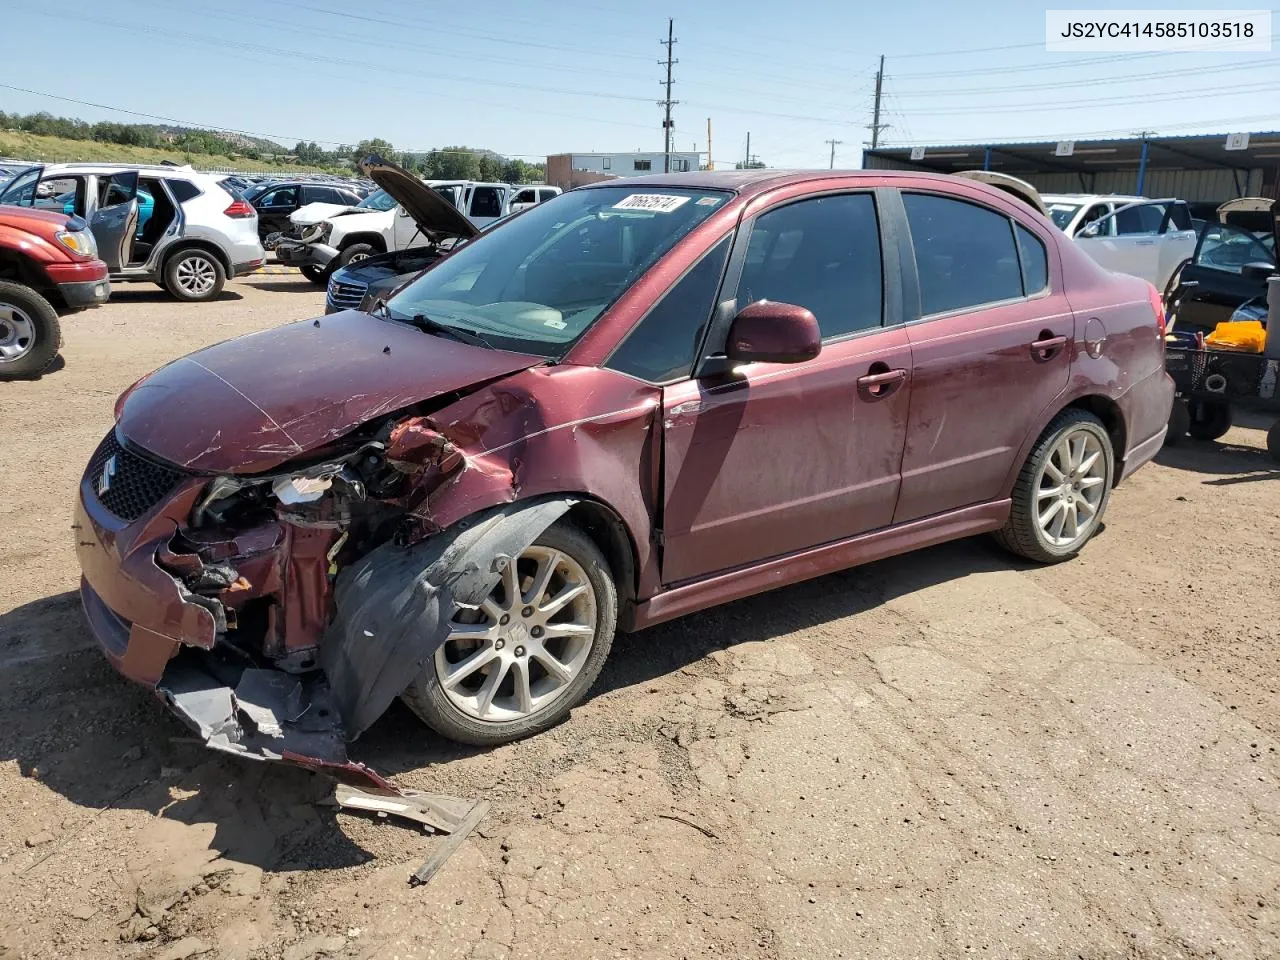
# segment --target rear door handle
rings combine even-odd
[[[1031,343],[1030,347],[1032,358],[1038,362],[1045,362],[1051,359],[1064,348],[1068,340],[1067,336],[1045,336],[1046,330],[1038,340]]]
[[[889,396],[902,386],[908,376],[905,367],[868,374],[858,378],[856,382],[859,393],[865,400],[872,401],[880,400]]]

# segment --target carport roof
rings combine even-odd
[[[990,150],[989,169],[1018,176],[1041,173],[1064,172],[1090,173],[1119,169],[1137,169],[1142,159],[1142,138],[1076,141],[1071,156],[1056,156],[1057,142],[966,144],[927,146],[922,160],[911,160],[911,147],[885,147],[864,150],[864,167],[876,165],[867,161],[872,157],[890,161],[906,168],[946,173],[983,168]],[[1249,133],[1248,147],[1244,150],[1225,150],[1228,134],[1148,137],[1147,170],[1217,169],[1249,170],[1280,163],[1280,132]]]

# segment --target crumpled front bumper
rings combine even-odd
[[[310,266],[325,267],[338,256],[339,251],[334,247],[321,243],[307,243],[291,240],[281,240],[275,250],[278,262],[291,266]]]
[[[81,597],[88,625],[109,661],[125,677],[149,687],[213,749],[251,759],[285,761],[330,773],[338,779],[358,785],[395,789],[374,771],[348,759],[341,717],[323,674],[313,671],[305,676],[259,666],[246,655],[217,645],[220,624],[213,599],[192,594],[177,576],[159,564],[201,485],[180,491],[154,515],[124,525],[98,503],[87,481],[82,482],[73,525],[82,572]],[[271,554],[259,553],[255,558],[261,570]]]

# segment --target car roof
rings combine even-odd
[[[645,187],[662,187],[729,190],[747,197],[772,189],[793,184],[819,181],[842,180],[851,182],[892,180],[933,181],[940,185],[957,183],[960,179],[952,175],[918,171],[872,170],[813,170],[756,169],[727,171],[702,171],[621,178],[589,184],[576,189],[587,189]]]
[[[1122,200],[1128,202],[1138,202],[1148,198],[1130,195],[1112,194],[1055,193],[1046,193],[1041,195],[1045,201],[1067,201],[1084,203],[1089,201],[1108,200]]]

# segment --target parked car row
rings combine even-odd
[[[465,229],[482,228],[560,194],[559,188],[542,185],[527,186],[469,181],[424,180],[378,157],[368,157],[359,168],[380,188],[354,206],[314,202],[290,215],[291,233],[277,243],[276,256],[282,264],[298,266],[311,281],[326,286],[333,271],[379,254],[408,250],[416,245],[435,247],[441,238],[425,222],[444,218],[443,208],[452,210],[450,235],[460,236],[461,223],[469,226]],[[442,212],[424,214],[425,209]]]

